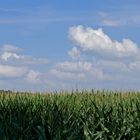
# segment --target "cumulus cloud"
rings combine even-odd
[[[13,45],[10,44],[6,44],[2,46],[1,50],[4,52],[21,52],[22,50],[22,49]]]
[[[8,52],[4,52],[1,56],[1,58],[5,61],[9,61],[7,60],[11,58],[18,59],[22,57],[20,56],[15,53]]]
[[[103,69],[103,71],[105,71],[107,73],[115,73],[113,74],[120,72],[118,73],[122,72],[120,73],[125,72],[129,72],[130,71],[129,66],[129,65],[124,62],[117,61],[107,60],[98,60],[95,62],[93,62],[96,68],[97,67],[101,69]]]
[[[45,79],[40,72],[35,69],[37,69],[36,64],[38,67],[38,65],[40,66],[48,64],[48,59],[44,58],[36,58],[32,56],[27,55],[22,53],[22,49],[12,45],[3,45],[0,49],[0,82],[2,82],[4,86],[3,87],[7,86],[6,90],[8,87],[11,89],[22,89],[22,87],[26,88],[24,89],[28,89],[32,88],[33,90],[33,86],[31,86],[35,84],[38,86],[34,89],[38,89],[40,87],[44,87],[42,86],[41,85],[41,81],[45,81],[44,80]],[[9,86],[7,84],[8,81],[10,81],[11,85]],[[40,80],[41,78],[42,80]],[[21,85],[19,85],[20,83]],[[22,84],[23,86],[21,86]]]
[[[27,68],[25,67],[18,67],[6,65],[0,65],[0,77],[3,78],[13,78],[20,77],[25,75],[27,71]]]
[[[80,58],[80,51],[75,47],[73,47],[68,53],[71,58],[74,59]]]
[[[84,61],[84,62],[79,61],[77,62],[73,62],[67,61],[65,62],[57,63],[51,71],[51,73],[55,75],[57,78],[64,79],[72,79],[70,80],[79,79],[84,79],[84,81],[88,77],[92,78],[93,80],[102,79],[103,79],[103,74],[102,70],[95,67],[94,67],[92,63]]]
[[[94,88],[123,89],[138,88],[140,80],[138,78],[140,70],[140,50],[135,42],[129,39],[122,39],[122,41],[112,40],[101,28],[95,29],[89,27],[85,27],[81,26],[74,26],[69,29],[69,35],[71,40],[74,45],[68,52],[68,54],[71,58],[71,59],[58,62],[51,64],[47,68],[48,59],[44,58],[38,58],[24,54],[22,52],[20,48],[10,45],[1,47],[0,56],[0,88],[3,83],[3,87],[7,86],[9,80],[11,84],[9,87],[14,89],[14,87],[22,89],[23,87],[26,89],[48,89],[52,90],[59,89],[71,89],[76,85],[81,88],[87,89],[88,88]],[[41,65],[41,68],[35,66],[37,65]],[[4,82],[2,81],[4,78]]]
[[[79,26],[75,26],[70,28],[69,30],[69,34],[70,38],[75,45],[81,49],[86,52],[92,52],[97,55],[99,55],[105,58],[132,58],[136,59],[139,57],[140,53],[140,51],[138,47],[134,42],[129,39],[124,39],[120,42],[115,40],[112,40],[109,36],[105,34],[101,28],[97,29],[93,29],[89,27],[86,28],[80,25]]]
[[[25,78],[26,81],[32,83],[39,83],[40,81],[40,77],[39,79],[40,73],[39,72],[32,70],[30,70],[27,74]]]
[[[28,65],[39,65],[46,64],[48,63],[48,59],[44,58],[36,58],[32,56],[27,55],[19,53],[23,50],[19,48],[12,45],[5,45],[3,46],[2,46],[1,50],[0,59],[1,63],[5,64],[16,65],[21,65],[19,66]]]
[[[50,73],[51,77],[54,77],[55,80],[63,83],[67,88],[72,85],[77,84],[81,85],[81,88],[98,88],[121,89],[136,89],[139,81],[137,77],[138,77],[140,69],[139,64],[140,66],[140,51],[136,43],[135,43],[129,39],[122,39],[122,41],[112,40],[108,35],[104,33],[102,29],[93,29],[89,27],[86,28],[80,25],[81,26],[74,26],[69,29],[69,35],[71,40],[75,46],[67,53],[71,56],[72,60],[70,61],[66,61],[57,63],[51,68]],[[129,84],[129,87],[125,86]]]
[[[133,61],[135,62],[131,62],[129,65],[129,69],[132,71],[140,71],[140,61]]]
[[[60,70],[52,69],[51,72],[52,75],[56,77],[54,78],[58,78],[60,80],[65,80],[63,81],[70,80],[77,80],[81,79],[82,80],[85,76],[85,74],[81,73],[76,74],[74,73],[65,71],[65,72]]]
[[[1,54],[1,61],[3,64],[7,63],[5,64],[19,65],[17,66],[28,65],[28,66],[35,65],[41,65],[48,64],[48,59],[44,58],[36,58],[31,56],[25,55],[20,55],[15,53],[7,52],[3,52],[5,53]]]

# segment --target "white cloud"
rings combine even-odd
[[[71,58],[74,59],[80,58],[80,51],[75,47],[73,47],[68,53]]]
[[[139,49],[135,43],[129,39],[124,39],[120,42],[115,40],[112,40],[109,36],[105,34],[101,28],[97,29],[93,29],[88,27],[89,28],[84,28],[83,26],[79,25],[80,26],[75,26],[70,28],[69,31],[70,38],[74,44],[78,47],[82,49],[82,51],[88,52],[92,52],[97,55],[99,55],[105,58],[133,58],[137,59],[138,58],[140,54],[140,50]]]
[[[8,61],[9,58],[13,58],[18,59],[22,56],[20,56],[15,53],[8,52],[4,52],[1,56],[2,59],[6,61]]]
[[[86,62],[77,61],[79,62],[71,62],[67,61],[65,62],[57,63],[51,71],[51,73],[57,77],[57,78],[64,79],[70,79],[72,80],[77,79],[81,79],[88,80],[89,78],[95,80],[95,79],[97,80],[101,79],[100,80],[104,78],[103,75],[103,74],[102,70],[95,67],[94,67],[92,63],[88,62],[84,61]]]
[[[48,64],[48,59],[44,58],[35,58],[31,56],[20,54],[20,53],[22,49],[19,48],[12,45],[5,45],[1,48],[2,52],[0,55],[0,60],[3,64],[14,65],[21,65],[19,66],[28,65],[37,65]]]
[[[68,62],[59,63],[58,62],[55,66],[56,69],[64,71],[76,72],[80,72],[81,70],[81,72],[85,71],[89,71],[92,67],[92,64],[88,62],[79,62],[81,61],[77,62],[72,62],[66,61]]]
[[[27,70],[27,68],[25,67],[18,67],[6,65],[0,65],[0,77],[5,78],[13,78],[20,77],[26,74]]]
[[[14,89],[14,87],[17,89],[30,89],[35,90],[40,89],[47,89],[52,90],[59,89],[71,89],[77,86],[78,84],[78,88],[84,89],[91,88],[100,88],[117,89],[121,89],[138,88],[139,83],[140,61],[140,51],[136,43],[135,43],[129,39],[122,39],[122,41],[112,40],[108,35],[104,33],[102,29],[93,29],[88,27],[86,28],[82,26],[75,26],[70,28],[69,32],[70,38],[75,45],[68,53],[72,60],[65,60],[62,62],[58,62],[51,64],[47,68],[48,59],[44,58],[36,58],[22,53],[20,49],[16,47],[11,45],[5,46],[1,48],[0,59],[0,87],[10,87],[10,89]],[[41,63],[41,67],[36,67],[35,64],[40,65]],[[7,84],[10,80],[10,86]],[[45,70],[46,68],[46,72],[40,72]]]
[[[17,47],[13,45],[7,44],[6,44],[2,46],[1,50],[4,52],[21,52],[22,50],[22,49]]]
[[[103,26],[113,26],[111,27],[119,26],[125,23],[122,22],[122,20],[118,19],[116,19],[109,17],[109,14],[107,12],[101,11],[98,13],[100,20],[100,25]]]
[[[139,71],[140,71],[140,61],[133,61],[135,62],[131,62],[129,65],[129,69],[132,71],[136,71],[134,72]]]
[[[122,15],[122,11],[117,11],[117,13],[115,9],[115,12],[108,13],[104,11],[102,11],[98,12],[98,15],[99,21],[98,21],[100,26],[118,27],[123,26],[134,26],[132,27],[137,26],[139,26],[140,22],[140,18],[139,13],[137,10],[130,10],[126,12],[126,10],[124,13],[124,10]],[[129,11],[133,11],[134,12],[131,12]]]
[[[33,89],[38,89],[45,88],[44,83],[45,85],[45,75],[47,74],[42,74],[42,73],[36,70],[37,69],[36,65],[44,66],[44,64],[48,64],[48,59],[44,58],[36,58],[32,56],[24,55],[26,54],[21,54],[22,49],[19,48],[12,45],[5,45],[1,47],[0,52],[0,82],[4,83],[3,84],[3,86],[0,86],[1,87],[2,87],[5,89],[23,89]],[[33,85],[36,84],[36,87],[33,88]],[[8,82],[12,84],[9,85],[7,84]],[[41,82],[42,81],[44,82]]]
[[[112,27],[116,26],[120,26],[122,24],[119,20],[107,19],[103,19],[101,25],[108,26],[114,26]]]
[[[25,78],[26,81],[32,83],[39,83],[40,82],[39,75],[40,77],[40,73],[36,71],[32,70],[30,70],[27,74]]]
[[[129,66],[129,65],[122,61],[123,62],[118,61],[106,60],[98,60],[95,62],[93,62],[95,67],[97,67],[101,69],[103,69],[103,71],[107,72],[105,73],[110,73],[111,72],[115,74],[115,73],[120,72],[118,73],[123,72],[129,72],[130,71]]]
[[[60,70],[52,69],[51,72],[52,75],[56,77],[54,78],[58,78],[60,80],[76,80],[85,78],[85,74],[81,73],[76,73],[78,74],[70,72],[65,72]]]

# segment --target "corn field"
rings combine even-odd
[[[59,93],[33,94],[34,93],[2,92],[0,94],[0,140],[140,140],[140,94],[137,92],[126,92],[122,93],[120,92],[98,91],[91,91],[78,91],[70,93],[64,92]]]

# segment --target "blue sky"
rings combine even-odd
[[[100,0],[87,1],[85,0],[73,0],[69,1],[59,0],[32,0],[28,1],[8,0],[0,1],[0,89],[27,90],[39,91],[54,90],[58,90],[78,88],[91,89],[89,88],[103,89],[101,88],[110,89],[139,89],[139,85],[140,81],[138,77],[140,70],[139,48],[140,44],[139,35],[140,37],[140,9],[139,11],[140,1],[136,0],[117,0],[119,1],[109,0],[104,1]]]

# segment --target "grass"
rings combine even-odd
[[[0,140],[63,140],[129,140],[140,140],[140,94],[137,92],[126,92],[124,93],[104,91],[85,91],[69,93],[57,93],[43,94],[21,93],[8,92],[0,91]]]

